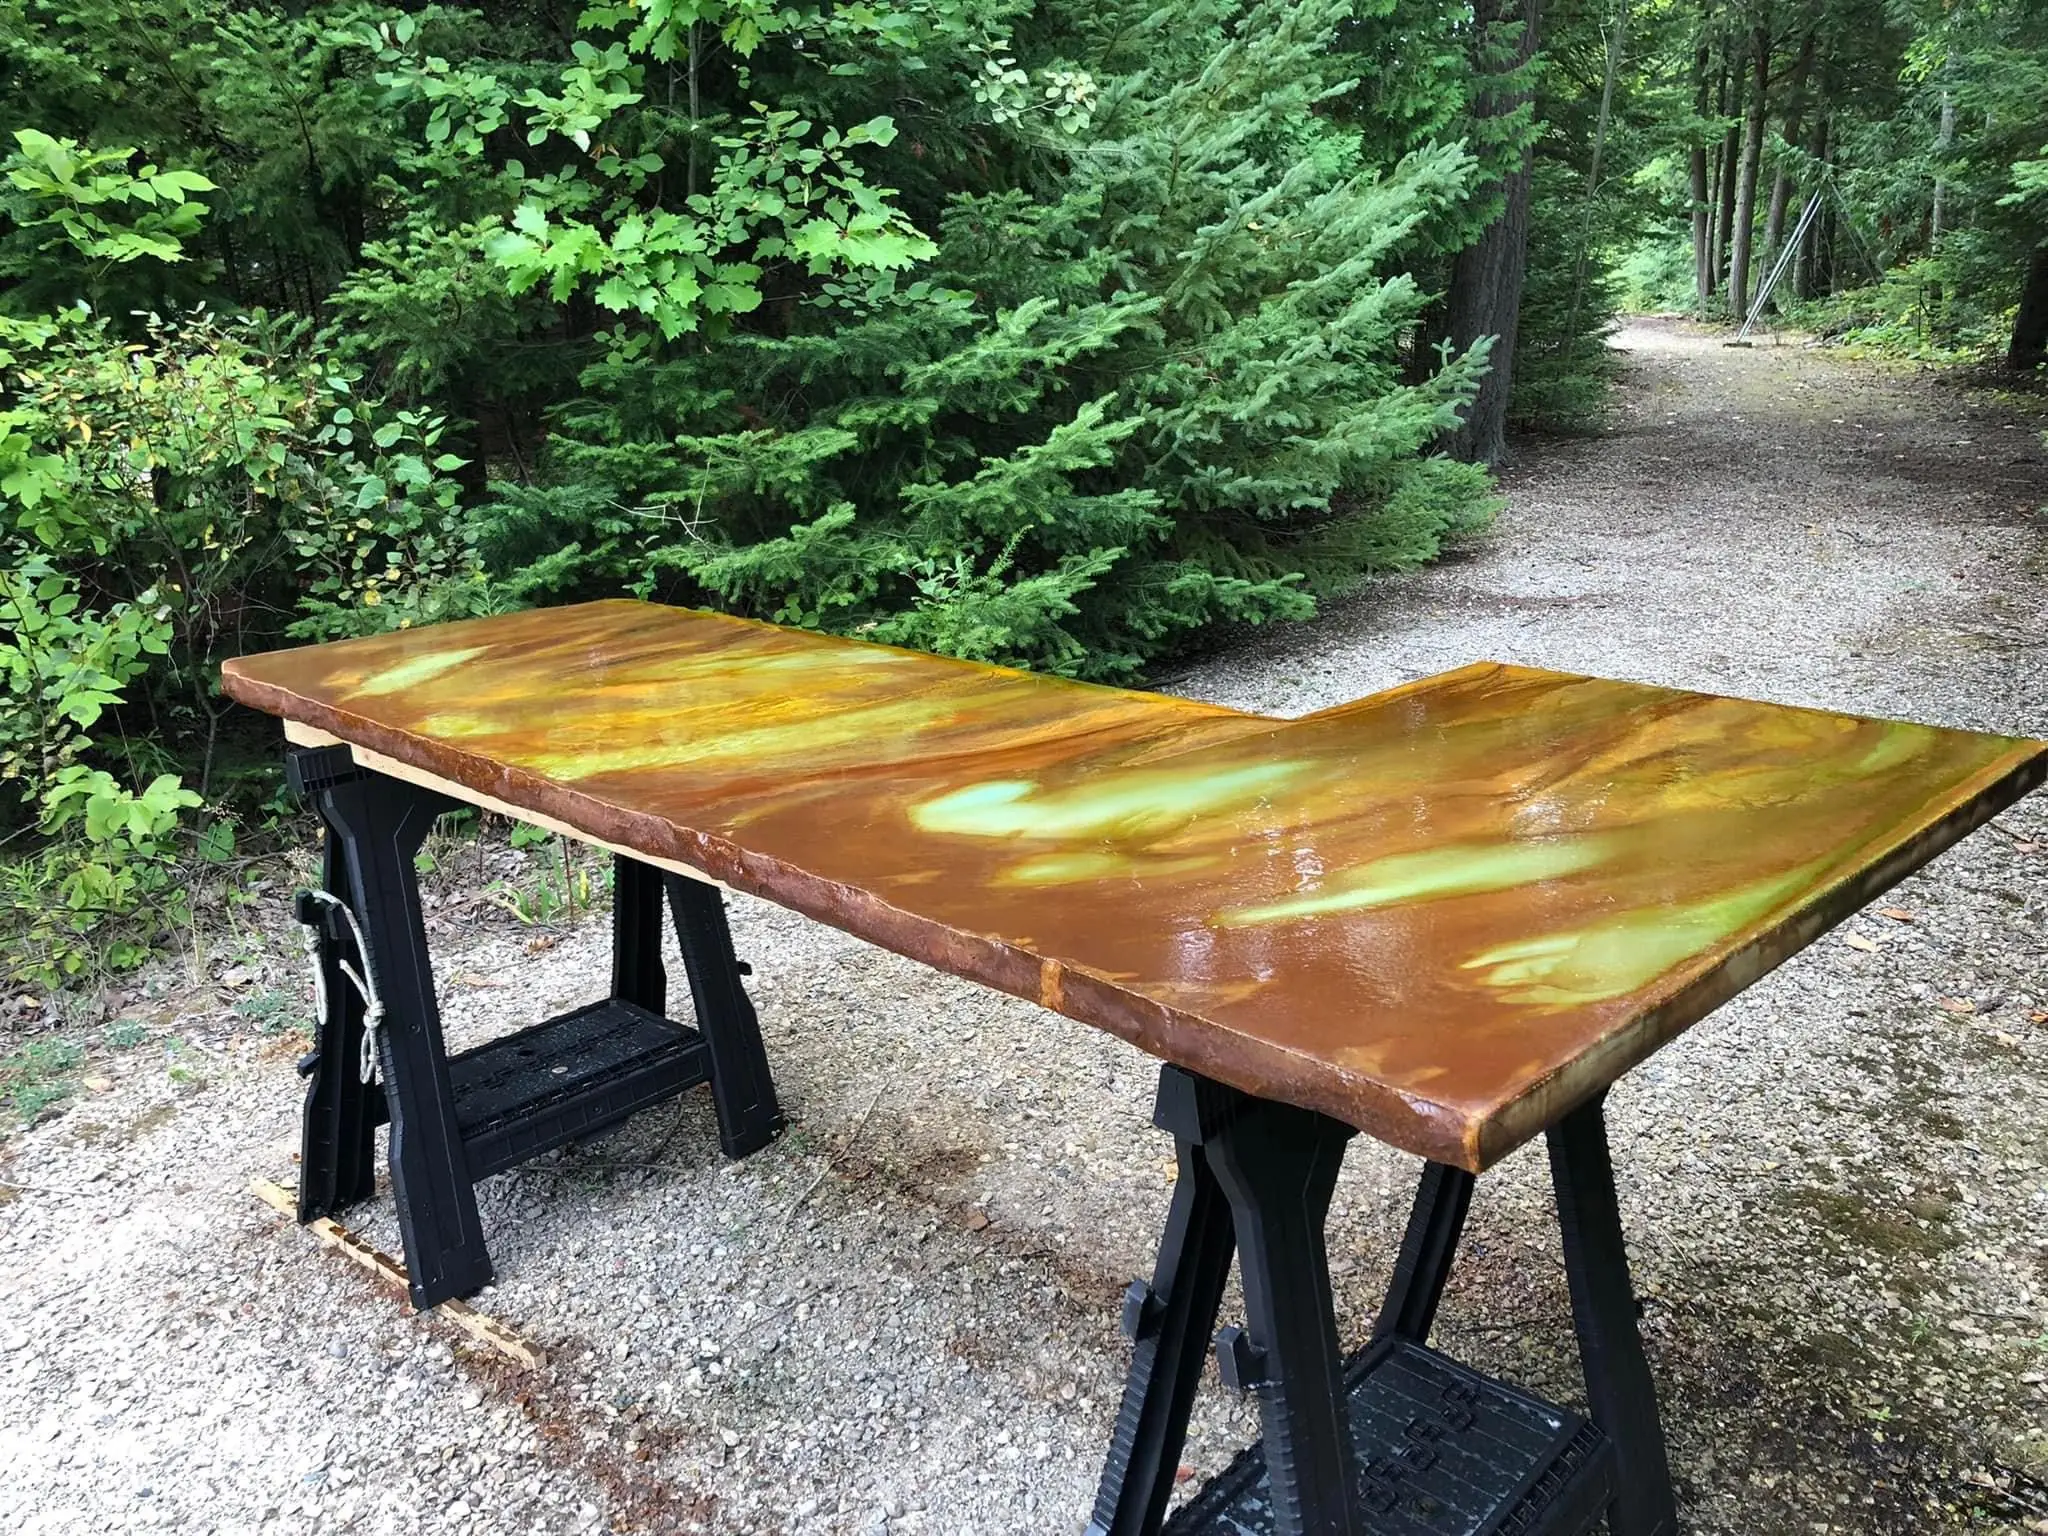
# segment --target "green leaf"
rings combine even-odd
[[[225,862],[233,856],[236,844],[233,824],[222,819],[213,821],[201,831],[195,842],[195,851],[202,861],[216,864]]]
[[[592,296],[597,304],[616,313],[641,308],[639,287],[622,276],[614,276],[599,284]]]
[[[150,178],[150,183],[155,190],[178,197],[187,192],[205,192],[218,190],[217,185],[201,174],[186,170],[171,170],[158,173]]]

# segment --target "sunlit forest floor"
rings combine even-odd
[[[1124,1045],[1023,1004],[952,983],[755,902],[734,905],[793,1134],[743,1165],[722,1165],[702,1097],[482,1186],[499,1283],[479,1303],[549,1349],[547,1370],[514,1373],[294,1233],[244,1192],[252,1177],[291,1182],[301,982],[279,877],[270,932],[217,931],[88,1029],[87,1079],[68,1109],[0,1147],[0,1521],[18,1530],[682,1531],[1010,1536],[1084,1525],[1126,1355],[1114,1318],[1121,1285],[1147,1268],[1168,1186],[1169,1148],[1149,1126],[1152,1067]],[[2035,796],[1663,1051],[1616,1090],[1609,1111],[1650,1352],[1689,1528],[1698,1533],[2048,1531],[2048,805]],[[1523,446],[1496,531],[1454,561],[1377,586],[1304,628],[1266,632],[1169,680],[1178,692],[1294,713],[1483,657],[1967,726],[2048,735],[2048,479],[2038,406],[1785,343],[1731,351],[1714,335],[1658,320],[1624,330],[1625,384],[1606,432]],[[1525,1150],[1484,1181],[1439,1341],[1490,1370],[1562,1399],[1579,1389],[1542,1157]],[[603,924],[525,925],[483,898],[456,857],[434,878],[430,916],[457,1045],[603,990]],[[1414,1168],[1360,1143],[1339,1190],[1331,1241],[1346,1332],[1362,1333],[1385,1280]],[[1205,1475],[1254,1432],[1251,1414],[1210,1384],[1187,1457]],[[387,1200],[354,1223],[388,1251],[398,1243]]]

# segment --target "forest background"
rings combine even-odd
[[[1484,527],[1513,432],[1597,430],[1609,374],[1604,334],[1622,306],[1740,317],[1775,270],[1774,311],[1869,346],[2039,373],[2048,344],[2048,9],[2034,0],[1090,0],[669,1],[404,7],[367,0],[0,0],[0,984],[46,989],[136,964],[187,920],[195,867],[230,865],[280,810],[271,736],[221,698],[218,663],[248,650],[601,595],[636,594],[1098,680],[1128,681],[1232,626],[1286,619]]]

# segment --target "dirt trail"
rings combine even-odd
[[[483,1186],[499,1282],[482,1303],[550,1348],[548,1372],[514,1377],[322,1255],[243,1193],[250,1177],[292,1178],[293,1037],[269,1032],[304,1005],[285,933],[220,933],[124,1006],[146,1039],[123,1049],[90,1034],[97,1087],[0,1155],[0,1526],[37,1534],[111,1530],[667,1531],[1009,1536],[1082,1527],[1126,1355],[1113,1318],[1121,1283],[1146,1268],[1167,1191],[1168,1147],[1148,1126],[1151,1065],[1118,1042],[745,901],[734,909],[794,1132],[744,1165],[721,1165],[702,1099]],[[1867,914],[1785,967],[1631,1076],[1610,1114],[1648,1339],[1690,1530],[1715,1536],[2048,1529],[2048,1038],[2048,806],[2036,797],[1892,893],[1907,921]],[[2013,407],[1791,346],[1742,352],[1667,323],[1633,327],[1614,431],[1536,448],[1508,475],[1509,510],[1481,548],[1188,671],[1176,687],[1235,705],[1302,712],[1482,656],[1972,726],[2048,734],[2048,480],[2036,422]],[[1441,1326],[1445,1346],[1542,1392],[1574,1396],[1574,1353],[1541,1156],[1522,1153],[1486,1179]],[[602,988],[605,935],[588,923],[547,945],[451,879],[429,906],[455,1043],[557,1010]],[[1361,1144],[1338,1192],[1332,1247],[1346,1332],[1359,1332],[1384,1282],[1413,1166]],[[1209,1472],[1253,1431],[1250,1413],[1211,1387],[1200,1408],[1188,1460]],[[356,1223],[395,1249],[388,1201]]]
[[[1611,430],[1596,438],[1536,443],[1505,478],[1511,504],[1491,541],[1476,554],[1388,584],[1315,626],[1269,637],[1270,662],[1313,661],[1315,700],[1346,695],[1358,680],[1429,672],[1483,654],[1873,713],[1913,713],[1952,724],[2048,729],[2048,522],[2040,514],[2048,489],[2040,416],[1926,375],[1883,371],[1802,346],[1722,347],[1718,335],[1672,321],[1645,321],[1623,331],[1624,377]],[[1263,686],[1262,668],[1236,681],[1212,667],[1196,687],[1237,700]]]

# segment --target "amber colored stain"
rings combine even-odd
[[[1161,696],[1099,688],[649,604],[606,602],[452,624],[242,659],[224,669],[231,696],[611,841],[675,860],[947,970],[1032,998],[1222,1081],[1339,1116],[1402,1148],[1477,1170],[1503,1154],[2048,775],[2048,746],[2033,741],[1805,710],[1495,664],[1479,664],[1298,720],[1269,719]]]

